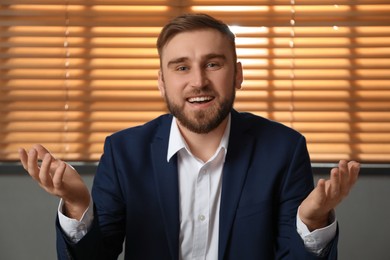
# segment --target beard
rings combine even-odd
[[[165,90],[165,98],[168,109],[173,116],[175,116],[182,126],[195,133],[200,134],[205,134],[217,128],[229,114],[232,110],[235,98],[235,89],[233,85],[232,87],[233,91],[232,91],[231,95],[222,100],[215,102],[215,104],[207,109],[187,112],[179,105],[171,101]],[[203,94],[208,94],[212,92],[208,87],[203,88],[203,89],[196,91],[198,93],[191,93],[196,95]]]

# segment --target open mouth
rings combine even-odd
[[[199,97],[192,97],[187,99],[188,102],[192,104],[201,104],[209,102],[215,98],[211,96],[201,96]]]

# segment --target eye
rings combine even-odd
[[[179,66],[175,69],[178,71],[187,71],[189,68],[186,66]]]
[[[220,64],[215,62],[210,62],[206,64],[206,68],[213,69],[213,70],[218,69],[220,68]]]

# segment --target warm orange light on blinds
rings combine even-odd
[[[168,10],[168,6],[155,6],[145,5],[141,6],[127,5],[111,5],[113,6],[107,5],[97,5],[91,7],[91,10],[103,12],[122,12],[120,13],[127,12],[139,12],[146,13],[150,15],[151,12],[164,12]]]
[[[78,0],[63,2],[52,0],[38,1],[2,1],[0,8],[0,161],[17,161],[17,149],[22,146],[27,148],[36,143],[44,143],[58,156],[68,160],[98,160],[102,151],[102,144],[106,136],[121,129],[141,124],[165,112],[166,108],[158,90],[156,81],[159,64],[155,42],[161,27],[171,18],[181,13],[192,12],[206,12],[228,23],[237,37],[237,54],[244,67],[244,82],[242,90],[238,91],[235,109],[247,111],[279,121],[300,131],[306,136],[311,157],[314,162],[334,162],[340,159],[354,159],[364,162],[390,162],[390,35],[389,4],[384,1],[312,0],[295,1],[293,28],[291,24],[292,8],[289,1],[250,0],[240,1],[195,0],[189,1],[157,0],[86,1]]]
[[[232,6],[224,5],[220,5],[218,6],[195,6],[191,8],[193,12],[242,12],[265,12],[269,11],[269,7],[265,6]]]

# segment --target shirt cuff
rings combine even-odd
[[[297,231],[301,237],[307,250],[317,255],[321,255],[322,252],[333,239],[336,235],[337,229],[337,221],[334,210],[332,211],[329,217],[329,225],[323,228],[314,230],[315,231],[310,232],[306,225],[302,221],[299,217],[298,212],[296,219]],[[298,211],[299,213],[299,208]]]
[[[74,219],[69,218],[63,214],[63,207],[64,203],[61,198],[58,208],[58,212],[59,222],[62,229],[66,236],[74,243],[76,243],[82,239],[88,231],[92,224],[94,216],[93,213],[93,202],[91,197],[89,206],[83,214],[80,220]]]

